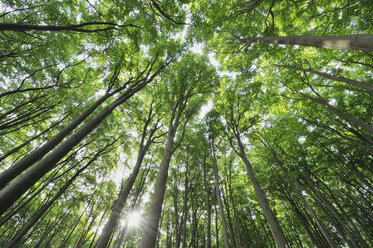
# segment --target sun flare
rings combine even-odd
[[[142,218],[140,213],[135,211],[130,213],[129,214],[127,218],[128,223],[128,227],[138,227],[140,225]]]

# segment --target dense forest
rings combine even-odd
[[[67,247],[97,248],[114,247],[181,247],[346,248],[373,248],[373,5],[371,0],[220,0],[127,0],[0,0],[0,248]]]

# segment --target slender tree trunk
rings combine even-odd
[[[217,164],[215,153],[214,141],[212,140],[210,145],[211,151],[211,155],[213,163],[214,173],[215,183],[215,187],[216,197],[218,201],[220,215],[223,229],[224,244],[226,248],[228,248],[230,247],[228,234],[227,226],[225,218],[223,203],[222,203],[220,187],[219,180]]]
[[[80,174],[83,170],[84,170],[91,164],[95,161],[100,154],[100,152],[98,152],[87,164],[76,172],[65,184],[56,194],[53,198],[40,208],[34,215],[27,223],[17,234],[12,240],[12,241],[5,246],[5,248],[11,248],[15,246],[40,218],[52,205],[66,190]]]
[[[354,80],[346,78],[342,76],[334,76],[327,73],[321,72],[311,69],[306,69],[294,66],[286,65],[276,65],[277,67],[281,67],[289,69],[292,69],[300,71],[314,73],[312,74],[318,75],[331,80],[341,82],[367,90],[371,93],[373,93],[373,85],[364,83]]]
[[[184,205],[183,205],[182,232],[182,248],[187,248],[187,228],[188,212],[189,208],[188,207],[189,186],[188,167],[188,163],[186,163],[185,179],[184,184],[184,197],[183,201]]]
[[[210,191],[208,187],[207,178],[207,170],[206,166],[207,166],[206,162],[206,158],[207,156],[204,157],[203,170],[204,182],[204,186],[206,193],[206,198],[207,205],[206,203],[207,213],[207,248],[211,248],[211,210],[210,195]]]
[[[343,232],[348,236],[348,238],[346,237],[344,238],[347,244],[348,242],[350,246],[358,248],[359,247],[361,247],[356,243],[354,235],[351,230],[351,229],[345,221],[329,202],[323,195],[316,187],[317,186],[313,183],[311,179],[307,178],[306,180],[313,190],[315,194],[321,201],[326,208],[326,210],[329,210],[331,214],[335,219],[336,221],[335,226],[338,231],[342,234],[344,235]],[[365,242],[361,244],[367,248],[368,248],[367,244]]]
[[[319,95],[319,98],[316,98],[308,96],[304,94],[302,94],[304,98],[310,100],[314,102],[322,105],[333,113],[347,121],[352,124],[356,125],[369,132],[372,134],[373,134],[373,127],[356,119],[349,115],[334,107],[327,102],[322,98]]]
[[[182,143],[185,131],[186,125],[190,116],[185,119],[184,122],[183,132],[182,133],[181,138],[178,143],[174,145],[175,141],[175,138],[178,127],[181,122],[181,116],[187,105],[187,101],[190,96],[183,95],[186,92],[183,92],[181,97],[178,101],[173,107],[172,112],[169,123],[168,132],[168,137],[166,142],[165,149],[160,165],[158,175],[155,184],[154,192],[153,197],[150,203],[147,217],[143,235],[141,243],[141,247],[146,248],[150,248],[155,247],[157,239],[158,230],[159,226],[159,221],[161,216],[162,208],[168,175],[168,171],[171,158],[172,155],[175,151]]]
[[[216,200],[217,202],[216,196],[216,192],[215,194],[215,199],[214,208],[215,212],[214,210],[215,216],[215,231],[216,243],[216,247],[219,248],[219,234],[218,219],[218,211],[216,205]],[[215,190],[213,191],[216,191],[216,187]]]
[[[155,246],[158,229],[159,221],[164,198],[165,189],[168,176],[168,170],[171,157],[172,153],[172,147],[174,142],[174,138],[175,134],[173,132],[169,132],[168,138],[165,151],[160,165],[159,174],[156,181],[154,194],[149,207],[149,211],[143,236],[142,243],[141,247],[146,248],[150,248]]]
[[[70,133],[80,124],[104,102],[111,95],[106,94],[95,102],[93,105],[86,110],[79,116],[73,120],[70,124],[57,133],[56,135],[43,145],[32,152],[0,174],[0,188],[2,188],[12,180],[22,173],[36,162],[42,158],[57,145]]]
[[[278,157],[276,153],[273,149],[268,143],[263,140],[262,141],[262,142],[267,148],[271,153],[276,162],[277,165],[279,166],[285,177],[285,178],[298,198],[302,203],[307,210],[313,218],[315,220],[316,224],[327,241],[330,247],[335,248],[337,247],[331,238],[323,224],[320,221],[307,201],[303,196],[298,190],[299,186],[297,182],[293,182],[287,172],[287,171]]]
[[[48,155],[39,162],[16,179],[0,192],[0,202],[5,203],[0,205],[0,215],[2,215],[18,198],[47,173],[56,166],[57,162],[61,159],[74,147],[82,140],[108,116],[115,108],[119,106],[127,100],[153,80],[163,67],[160,67],[152,76],[141,81],[136,81],[136,84],[129,86],[125,92],[121,95],[112,103],[95,116],[72,135],[60,144]]]
[[[67,116],[66,116],[45,130],[41,132],[33,137],[26,141],[22,144],[12,149],[0,157],[0,162],[12,154],[17,152],[18,151],[22,148],[29,144],[34,140],[38,138],[52,129],[63,121]],[[2,181],[1,180],[2,174],[0,174],[0,183],[1,181],[0,188],[1,188],[4,186]],[[12,168],[14,166],[13,164]]]
[[[365,241],[362,237],[355,224],[354,221],[351,220],[350,216],[346,212],[327,185],[319,179],[315,177],[319,182],[322,183],[324,187],[325,187],[334,201],[334,202],[340,211],[342,212],[342,216],[337,213],[336,210],[328,202],[324,203],[327,204],[327,208],[330,209],[332,211],[333,215],[336,215],[336,217],[339,221],[340,222],[343,223],[343,224],[345,227],[348,227],[348,229],[345,231],[350,230],[352,233],[360,241],[360,243],[363,247],[369,248],[368,244]],[[352,225],[353,228],[350,230],[350,228],[348,225],[344,220],[342,216],[346,216],[349,222]],[[357,173],[361,173],[359,171]]]
[[[322,246],[318,239],[315,237],[308,222],[306,218],[302,213],[298,207],[289,194],[286,194],[287,197],[294,211],[298,217],[298,218],[301,222],[303,226],[309,235],[314,245],[319,248],[323,248],[325,246]]]
[[[239,41],[246,43],[250,45],[253,43],[280,44],[296,45],[301,46],[309,46],[319,48],[334,49],[351,50],[368,51],[373,51],[373,34],[361,34],[359,35],[354,35],[332,36],[285,36],[250,38],[247,39],[243,38],[239,38]]]
[[[126,25],[119,25],[114,23],[106,22],[89,22],[73,25],[64,26],[38,25],[33,25],[17,23],[0,23],[0,30],[3,31],[28,32],[26,31],[41,32],[64,32],[68,31],[86,33],[96,33],[115,29],[118,27],[129,27],[127,26],[138,27],[130,24]],[[85,29],[85,27],[94,26],[97,25],[103,25],[107,27],[101,28],[89,29]]]
[[[96,237],[98,234],[99,229],[97,227],[97,230],[95,231],[90,243],[89,247],[87,248],[92,248],[95,242],[96,238]],[[101,226],[102,223],[106,214],[106,213],[105,209],[104,212],[101,217],[99,223],[98,221],[98,226]],[[60,248],[64,246],[62,245],[61,245]]]
[[[278,248],[286,248],[286,242],[283,236],[283,234],[279,225],[271,209],[267,198],[264,192],[261,188],[257,180],[253,171],[252,166],[248,159],[247,159],[245,151],[241,139],[237,133],[236,138],[240,150],[239,155],[246,166],[247,172],[252,183],[257,197],[260,205],[268,222],[271,232],[275,240],[276,244]]]
[[[136,162],[134,167],[124,187],[120,191],[117,201],[115,203],[112,211],[108,221],[103,230],[95,247],[98,248],[105,248],[110,244],[109,242],[110,238],[115,231],[121,215],[122,210],[126,204],[127,198],[134,184],[138,174],[140,170],[141,165],[146,154],[150,146],[153,141],[152,138],[154,133],[158,127],[157,128],[157,124],[151,131],[145,145],[145,139],[147,135],[147,128],[153,116],[150,110],[149,115],[144,128],[141,140]]]
[[[181,234],[180,229],[179,216],[178,201],[179,191],[178,186],[175,182],[173,196],[174,203],[173,201],[174,206],[174,210],[175,226],[175,248],[179,248],[180,246]]]

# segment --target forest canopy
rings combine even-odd
[[[132,247],[205,247],[350,248],[373,247],[373,5],[370,0],[285,0],[181,1],[167,0],[128,1],[108,0],[0,0],[0,247],[77,247],[81,248]]]

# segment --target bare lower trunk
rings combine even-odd
[[[240,135],[236,135],[236,139],[240,149],[240,153],[239,155],[246,166],[247,171],[250,179],[252,183],[257,197],[260,205],[268,222],[271,232],[275,240],[276,244],[278,248],[286,248],[286,242],[283,236],[283,234],[279,225],[269,205],[268,199],[263,191],[260,186],[258,182],[252,169],[252,166],[246,156],[243,145],[239,136]]]
[[[238,39],[242,42],[250,44],[255,43],[281,44],[316,47],[319,48],[333,49],[352,50],[369,51],[373,51],[373,34],[363,34],[361,35],[354,35],[332,36],[286,36],[264,37],[244,39],[244,38]]]
[[[306,69],[294,66],[286,65],[277,65],[275,66],[291,69],[298,70],[300,71],[314,73],[312,74],[318,75],[331,80],[341,82],[367,90],[371,93],[373,93],[373,85],[369,84],[367,84],[354,80],[346,78],[342,76],[334,76],[327,73],[321,72],[311,69]]]
[[[225,218],[224,209],[221,197],[220,185],[218,175],[217,161],[216,160],[214,146],[213,142],[212,140],[211,149],[211,153],[214,169],[215,187],[216,197],[218,201],[220,215],[222,224],[223,230],[224,243],[225,247],[229,248],[230,247],[228,234],[227,225]]]
[[[203,170],[204,182],[204,187],[206,192],[207,202],[206,209],[207,207],[207,246],[205,247],[210,248],[211,248],[211,210],[210,195],[210,191],[208,187],[207,180],[206,162],[206,158],[204,158],[204,162],[203,166],[204,166]]]
[[[166,189],[166,184],[168,176],[168,172],[169,164],[171,159],[172,151],[174,140],[175,133],[171,131],[169,134],[166,146],[160,166],[158,176],[156,180],[154,194],[149,207],[149,210],[145,225],[144,230],[141,247],[148,248],[155,247],[161,213],[164,198],[164,194]]]
[[[145,153],[143,153],[140,150],[139,152],[135,166],[125,186],[121,190],[118,196],[118,198],[114,206],[108,221],[105,226],[103,230],[95,247],[98,248],[106,248],[112,235],[116,229],[121,215],[122,210],[124,207],[128,196],[131,190],[139,172]]]
[[[295,180],[294,184],[293,181],[288,174],[286,169],[278,157],[276,153],[268,143],[263,140],[262,141],[262,142],[267,148],[271,153],[276,163],[280,168],[284,175],[286,180],[297,197],[302,203],[309,213],[313,218],[315,221],[317,226],[328,243],[330,247],[335,248],[336,246],[332,239],[331,238],[326,228],[320,221],[307,201],[304,197],[300,192],[298,183]]]
[[[67,126],[60,131],[52,138],[47,142],[32,152],[0,174],[0,188],[2,188],[20,174],[46,155],[50,151],[55,147],[71,132],[89,116],[98,107],[111,95],[106,94],[106,95],[102,97],[80,115],[76,118]]]

